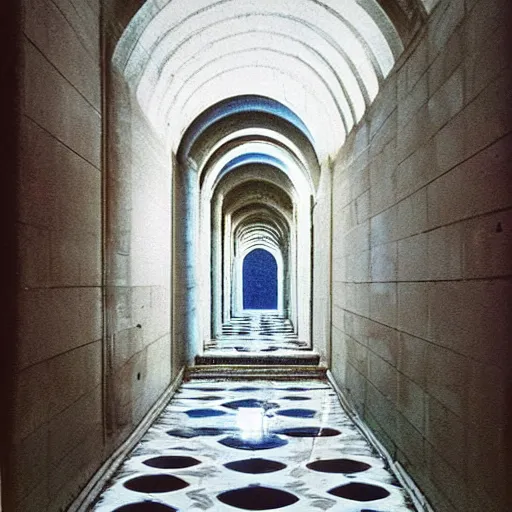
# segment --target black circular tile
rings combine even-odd
[[[113,512],[178,512],[178,510],[174,508],[160,503],[148,501],[133,503],[115,509]]]
[[[364,502],[382,499],[390,495],[390,493],[385,489],[381,487],[373,485],[360,483],[350,483],[350,484],[337,487],[330,490],[327,492],[333,495],[350,500]]]
[[[261,389],[262,388],[246,386],[244,387],[240,387],[232,389],[231,391],[238,392],[248,392],[257,391]]]
[[[182,469],[190,467],[195,466],[201,463],[200,461],[192,457],[182,456],[161,456],[142,461],[146,465],[154,468],[165,469]]]
[[[228,463],[223,465],[227,468],[234,471],[251,474],[260,474],[276,472],[286,468],[285,464],[275,461],[259,458],[254,458],[252,459],[247,459]]]
[[[291,437],[331,437],[339,435],[340,431],[332,428],[324,427],[326,428],[316,427],[299,427],[297,428],[289,428],[276,431],[277,434],[285,435]]]
[[[315,416],[316,412],[315,410],[309,409],[286,409],[284,410],[278,411],[275,413],[281,416],[282,416],[298,418],[312,418]]]
[[[242,437],[232,436],[227,437],[218,441],[219,443],[232,448],[243,450],[262,450],[280,447],[289,444],[287,440],[283,439],[276,435],[268,435],[257,439],[243,439]]]
[[[340,459],[336,459],[320,460],[309,463],[305,466],[315,471],[326,473],[341,473],[348,474],[362,472],[368,470],[371,466],[368,464],[355,460],[342,458]]]
[[[283,391],[298,392],[302,392],[309,391],[310,389],[302,387],[286,387],[288,388],[283,388]]]
[[[290,396],[285,396],[281,398],[280,399],[280,400],[297,401],[304,401],[311,400],[311,398],[297,395],[294,395]]]
[[[244,510],[273,510],[285,507],[293,504],[300,500],[298,497],[286,491],[260,486],[252,486],[244,488],[225,492],[218,495],[217,498],[222,502],[228,505]]]
[[[206,409],[191,409],[184,412],[191,418],[202,418],[222,416],[228,413],[223,411],[215,409],[210,409],[204,408]]]
[[[127,489],[143,493],[163,493],[180,490],[190,485],[182,479],[170,475],[160,474],[154,475],[145,475],[131,479],[125,482],[124,485]]]

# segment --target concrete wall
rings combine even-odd
[[[128,436],[176,376],[181,363],[175,358],[171,374],[171,160],[124,89],[107,89],[110,104],[119,107],[118,116],[102,107],[101,95],[100,2],[96,0],[23,0],[23,18],[19,59],[20,101],[18,184],[18,327],[16,347],[12,426],[7,442],[9,471],[2,474],[3,507],[10,511],[64,510],[118,445]],[[106,118],[110,137],[105,164],[102,158],[102,135]],[[108,43],[113,46],[123,27],[116,17]]]
[[[507,0],[443,0],[437,5],[430,20],[388,79],[371,109],[350,138],[336,162],[334,178],[333,323],[333,373],[362,416],[396,458],[404,465],[438,511],[506,511],[506,453],[505,438],[510,347],[512,204],[510,165],[512,154],[512,76],[510,66],[510,11]]]

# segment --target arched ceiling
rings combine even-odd
[[[257,108],[253,105],[237,105],[228,115],[235,115],[246,110],[274,115],[298,128],[312,144],[320,162],[339,150],[347,134],[360,119],[377,94],[381,81],[386,77],[403,48],[401,36],[403,29],[394,25],[386,12],[393,12],[386,4],[401,5],[403,0],[259,0],[148,0],[133,19],[120,40],[113,57],[113,65],[125,76],[142,109],[156,130],[176,152],[185,132],[195,119],[214,105],[229,98],[251,95],[268,98],[271,102],[260,101]],[[211,113],[204,123],[204,130],[218,121],[217,113]],[[282,106],[277,113],[272,105],[272,100]],[[417,5],[420,0],[406,0]]]
[[[312,144],[312,137],[307,128],[299,117],[291,110],[281,103],[266,97],[251,95],[244,95],[227,99],[211,106],[199,115],[188,128],[181,142],[181,152],[185,155],[201,155],[208,151],[216,144],[232,134],[235,126],[239,132],[245,128],[259,129],[267,129],[271,126],[295,138],[302,139],[302,144]]]
[[[225,209],[231,209],[231,210],[252,204],[257,204],[278,205],[280,211],[293,213],[293,202],[289,195],[281,188],[267,181],[257,180],[253,179],[238,184],[227,193],[224,199],[223,205]],[[238,205],[234,209],[232,205]]]
[[[266,205],[259,205],[259,208],[252,208],[249,210],[242,208],[234,213],[233,223],[234,243],[235,252],[240,253],[258,246],[264,246],[275,250],[285,256],[290,234],[288,225],[285,218],[276,210],[272,206]]]
[[[236,187],[245,187],[239,190],[239,194],[244,193],[246,188],[252,183],[256,182],[265,184],[269,184],[280,189],[287,194],[291,206],[297,199],[297,194],[292,182],[287,175],[278,169],[272,166],[263,164],[249,164],[251,165],[241,166],[224,177],[219,182],[215,187],[214,194],[212,198],[212,205],[220,195],[225,205],[225,196]]]
[[[303,197],[312,194],[315,187],[318,183],[319,173],[314,171],[319,167],[316,161],[310,163],[300,152],[297,156],[290,147],[268,138],[260,136],[259,138],[238,140],[234,143],[229,143],[220,148],[204,163],[204,176],[201,176],[201,187],[205,194],[212,194],[219,181],[232,172],[241,167],[252,165],[259,165],[270,166],[286,174],[290,179],[299,194]]]

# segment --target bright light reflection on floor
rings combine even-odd
[[[247,440],[260,440],[265,436],[267,428],[267,423],[264,408],[239,408],[237,414],[237,426],[240,430],[242,439]]]

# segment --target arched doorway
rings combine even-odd
[[[263,249],[255,249],[246,255],[243,262],[243,309],[266,310],[276,310],[278,305],[278,280],[277,263],[273,255],[269,252]]]

